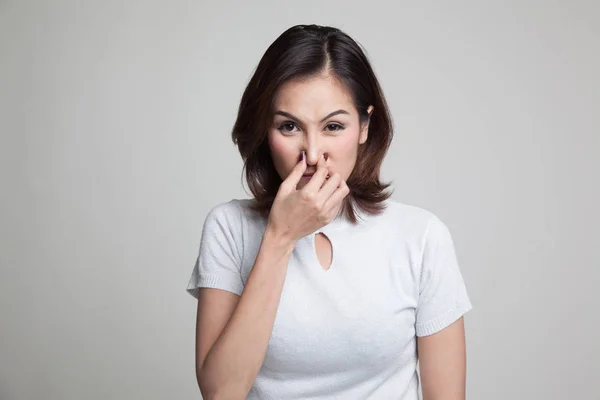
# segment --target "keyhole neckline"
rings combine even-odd
[[[314,232],[310,235],[310,247],[312,251],[313,258],[317,268],[323,273],[328,273],[335,268],[336,257],[336,253],[335,249],[334,242],[329,234],[325,232],[321,229]],[[329,246],[331,254],[331,258],[328,267],[326,268],[322,265],[318,255],[316,242],[318,234],[322,234],[329,243]]]

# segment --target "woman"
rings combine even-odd
[[[392,126],[384,96],[366,56],[354,40],[338,29],[313,25],[290,27],[268,48],[243,94],[232,136],[244,160],[246,178],[254,199],[234,200],[214,206],[205,220],[198,258],[187,290],[198,299],[196,365],[198,385],[205,399],[418,399],[419,378],[416,371],[419,359],[423,399],[465,399],[465,342],[463,316],[471,306],[457,262],[451,237],[445,225],[431,212],[391,200],[387,185],[379,181],[380,166],[392,139]]]

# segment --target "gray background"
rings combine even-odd
[[[439,215],[451,228],[474,308],[467,318],[469,399],[600,399],[600,317],[597,287],[600,282],[598,161],[600,120],[600,6],[597,1],[394,2],[320,1],[285,2],[111,1],[54,1],[0,1],[0,176],[2,184],[0,236],[0,399],[187,399],[199,397],[194,375],[195,300],[184,292],[197,253],[203,219],[212,206],[235,197],[248,197],[241,185],[241,161],[229,135],[243,87],[267,46],[286,28],[297,23],[331,24],[342,28],[366,47],[389,101],[396,125],[396,137],[381,173],[396,185],[394,199],[427,208]]]

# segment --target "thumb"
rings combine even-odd
[[[296,165],[292,170],[282,184],[288,187],[286,188],[289,190],[295,189],[297,185],[302,177],[306,169],[306,158],[304,150],[302,153],[302,158]]]

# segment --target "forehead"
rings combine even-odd
[[[350,93],[344,85],[334,78],[328,75],[320,75],[314,77],[290,80],[281,86],[276,94],[274,101],[274,105],[275,111],[280,110],[295,113],[304,113],[308,116],[320,114],[327,114],[338,109],[344,109],[350,113],[355,112],[352,97]]]

